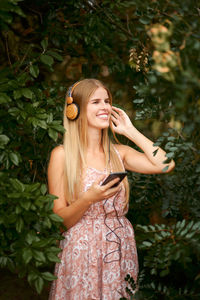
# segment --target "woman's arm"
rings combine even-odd
[[[88,191],[84,193],[77,199],[72,204],[68,205],[64,190],[65,189],[64,178],[65,158],[65,154],[63,146],[58,146],[52,151],[48,168],[48,181],[49,193],[54,195],[58,197],[58,199],[54,200],[54,204],[53,211],[61,217],[63,218],[63,223],[68,229],[77,223],[93,203],[97,202],[110,197],[118,191],[120,187],[112,188],[110,187],[115,183],[120,179],[115,179],[106,185],[102,186],[101,187],[100,182],[104,179],[104,175],[99,178],[89,189]]]
[[[159,147],[153,146],[153,142],[147,138],[134,127],[129,118],[124,111],[118,108],[113,107],[112,114],[112,120],[114,131],[119,134],[123,134],[125,136],[137,145],[141,149],[142,149],[144,153],[142,153],[128,146],[122,145],[118,145],[117,147],[123,160],[125,168],[128,170],[146,174],[161,173],[166,166],[167,166],[165,173],[170,172],[174,168],[175,164],[173,160],[169,163],[162,163],[167,159],[166,152]],[[155,150],[156,150],[156,154],[154,155]]]

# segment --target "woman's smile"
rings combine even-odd
[[[97,117],[101,119],[108,120],[109,118],[109,114],[107,113],[100,113],[102,114],[97,114]]]

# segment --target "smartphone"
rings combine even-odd
[[[119,181],[112,186],[112,188],[118,186],[120,182],[124,179],[125,176],[127,176],[127,172],[126,171],[124,172],[116,172],[110,173],[106,179],[105,179],[101,185],[104,185],[108,183],[112,180],[119,177],[120,179]]]

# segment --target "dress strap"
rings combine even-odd
[[[113,148],[117,155],[119,159],[124,170],[125,171],[124,165],[121,157],[119,152],[113,143]]]

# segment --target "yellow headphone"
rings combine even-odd
[[[77,119],[80,113],[80,109],[78,104],[76,103],[74,103],[72,95],[74,88],[81,82],[79,81],[78,81],[69,88],[66,95],[66,106],[67,104],[66,111],[66,116],[69,120],[73,120],[72,121]]]

